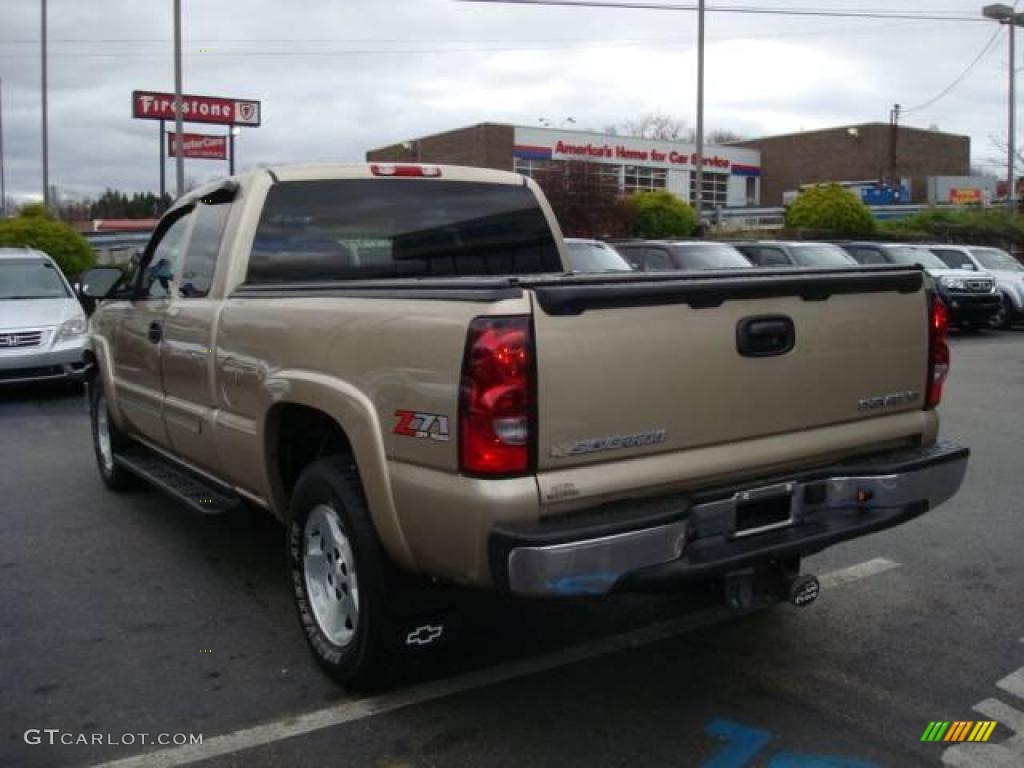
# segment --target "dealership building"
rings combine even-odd
[[[665,189],[685,199],[692,200],[695,184],[695,145],[683,142],[649,140],[590,132],[485,123],[403,142],[366,152],[367,161],[396,162],[418,162],[463,165],[513,171],[531,176],[542,174],[556,162],[581,161],[592,164],[624,193]],[[761,169],[759,150],[735,146],[706,146],[704,150],[704,200],[707,205],[732,207],[758,204]]]
[[[958,202],[948,193],[937,195],[931,190],[951,187],[956,195],[974,189],[982,180],[970,178],[970,141],[968,137],[902,126],[895,129],[882,123],[866,123],[704,147],[704,202],[708,207],[779,206],[804,185],[830,181],[865,184],[887,180],[910,191],[912,202]],[[692,203],[695,184],[695,145],[684,142],[650,140],[592,132],[490,123],[483,123],[367,151],[367,161],[454,164],[508,170],[536,177],[557,162],[580,161],[595,165],[598,171],[617,184],[623,194],[663,188]]]

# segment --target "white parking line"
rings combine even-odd
[[[714,608],[654,624],[622,634],[590,641],[555,651],[415,686],[390,694],[347,701],[325,708],[206,739],[199,745],[187,745],[146,753],[96,765],[91,768],[173,768],[261,746],[429,701],[523,677],[586,660],[668,639],[701,628],[715,625],[737,616],[736,612],[723,608]],[[840,586],[886,572],[900,565],[882,557],[865,562],[820,576],[819,581],[823,587]]]

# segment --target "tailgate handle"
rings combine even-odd
[[[736,338],[737,349],[740,355],[747,357],[766,357],[786,354],[795,347],[795,325],[790,317],[782,315],[772,315],[770,316],[754,316],[741,319],[737,325]]]

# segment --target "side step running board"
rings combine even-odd
[[[127,452],[115,454],[114,461],[144,480],[203,514],[218,515],[234,511],[244,504],[241,498],[230,490],[196,474],[157,453],[139,445]]]

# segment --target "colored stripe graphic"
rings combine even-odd
[[[974,724],[970,721],[955,721],[944,741],[951,742],[958,742],[963,740],[966,735],[968,728]]]
[[[931,742],[941,740],[943,736],[946,732],[950,724],[948,721],[931,721],[921,738],[921,742]]]
[[[930,721],[921,737],[921,742],[987,742],[995,728],[998,723],[994,721]]]

